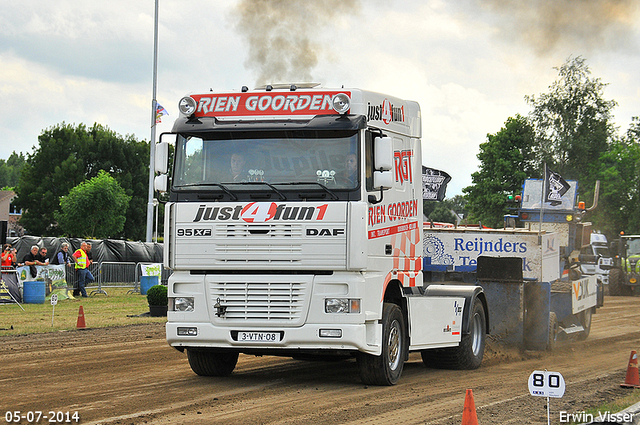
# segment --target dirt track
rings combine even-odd
[[[153,424],[308,424],[312,423],[405,424],[460,424],[466,388],[473,389],[479,422],[483,424],[546,424],[545,398],[529,396],[527,378],[533,370],[546,369],[562,373],[568,387],[563,399],[551,399],[551,423],[559,423],[559,411],[578,412],[590,406],[630,392],[618,386],[624,379],[630,350],[640,351],[640,298],[606,297],[604,308],[594,315],[591,336],[584,342],[574,342],[553,352],[521,352],[491,344],[481,368],[472,372],[429,369],[424,367],[419,355],[412,354],[399,384],[393,387],[370,387],[360,383],[355,362],[305,362],[285,358],[241,356],[234,373],[228,378],[201,378],[191,372],[185,355],[169,347],[164,340],[164,326],[159,324],[0,338],[0,359],[4,368],[0,381],[0,411],[41,411],[47,416],[50,411],[79,412],[80,423]]]

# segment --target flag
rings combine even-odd
[[[156,123],[161,123],[161,117],[164,115],[169,115],[165,108],[163,106],[156,102]]]
[[[570,185],[557,173],[545,167],[545,187],[544,202],[548,202],[553,206],[562,205],[562,196],[570,189]]]
[[[438,201],[444,200],[446,192],[446,187],[451,178],[446,172],[422,166],[422,185],[423,199],[427,200]]]

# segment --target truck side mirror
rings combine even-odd
[[[369,203],[374,204],[382,202],[383,198],[383,190],[393,188],[393,175],[392,171],[394,163],[393,150],[393,138],[386,136],[379,136],[374,139],[374,163],[373,184],[374,190],[380,190],[380,198],[378,199],[373,195],[369,195],[368,199]]]
[[[166,174],[162,174],[157,176],[154,178],[154,189],[159,192],[163,193],[167,192],[168,188],[168,177]]]
[[[160,135],[160,141],[155,146],[155,162],[154,166],[155,172],[162,174],[166,174],[168,170],[169,152],[169,144],[175,144],[177,134],[171,133],[164,133]]]
[[[393,142],[392,138],[387,136],[381,137],[376,137],[374,141],[374,167],[376,171],[389,171],[393,169]]]
[[[374,183],[373,185],[375,190],[384,190],[392,188],[394,183],[393,178],[393,171],[375,171],[373,177]]]
[[[160,142],[161,143],[156,143],[155,148],[155,162],[154,164],[155,172],[162,174],[167,173],[168,167],[168,154],[169,150],[168,147],[168,143]]]

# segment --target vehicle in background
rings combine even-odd
[[[580,250],[580,269],[583,275],[595,275],[604,286],[606,292],[608,291],[609,279],[609,273],[610,269],[613,264],[613,259],[610,252],[607,239],[605,235],[596,231],[592,231],[588,245],[584,245]]]
[[[609,278],[609,291],[610,295],[640,295],[640,235],[626,235],[622,232],[619,238],[611,242],[610,251],[613,255],[613,265],[610,271]]]

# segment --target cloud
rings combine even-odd
[[[61,74],[117,82],[141,81],[148,78],[152,51],[149,46],[153,35],[147,29],[153,25],[151,10],[146,13],[133,5],[126,14],[114,14],[112,8],[105,7],[103,3],[83,3],[81,8],[74,1],[41,2],[27,1],[23,3],[5,2],[0,7],[0,13],[3,17],[0,26],[0,52],[16,54],[29,61],[47,66]]]

